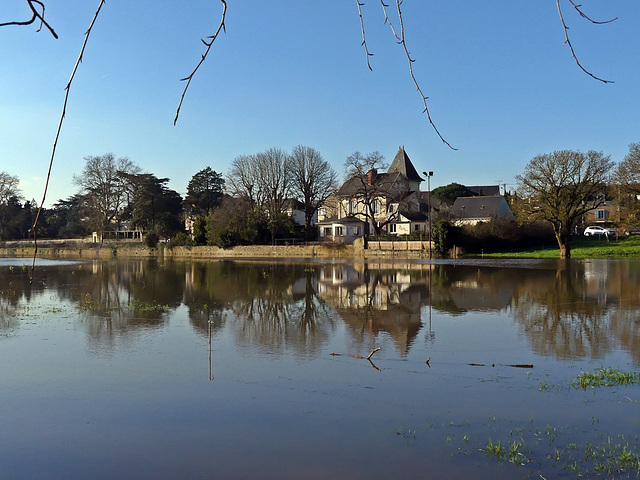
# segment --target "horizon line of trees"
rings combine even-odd
[[[131,229],[142,229],[156,239],[163,238],[177,242],[226,247],[242,244],[273,243],[282,238],[317,239],[317,229],[311,222],[318,210],[338,188],[338,175],[318,151],[310,147],[298,145],[289,152],[275,147],[253,155],[240,155],[232,161],[226,176],[207,167],[194,174],[189,182],[185,199],[167,186],[169,179],[146,173],[126,157],[116,158],[112,153],[85,157],[85,165],[81,174],[73,176],[73,183],[80,189],[77,193],[45,210],[38,225],[38,238],[69,238],[85,236],[95,231],[101,234],[113,229],[114,225],[129,225]],[[582,216],[608,199],[616,199],[620,208],[620,221],[637,230],[640,223],[640,143],[631,143],[627,156],[617,165],[601,152],[558,151],[534,157],[527,165],[522,175],[517,176],[518,189],[509,199],[520,226],[541,220],[552,226],[562,257],[570,257],[570,236]],[[31,238],[37,207],[36,201],[25,201],[19,188],[19,178],[0,171],[0,240]],[[465,186],[454,183],[432,190],[431,195],[450,205],[457,196],[469,194]],[[356,152],[345,161],[346,178],[367,174],[367,157]],[[290,215],[293,200],[304,213],[304,225],[295,225]],[[191,224],[191,238],[185,232],[185,221]],[[383,165],[383,157],[375,152],[377,164]],[[354,166],[354,160],[361,157],[363,161]]]
[[[318,209],[337,188],[338,175],[316,149],[298,144],[290,153],[276,147],[253,155],[242,155],[234,159],[226,176],[207,167],[194,174],[189,182],[185,198],[167,186],[169,180],[142,171],[140,167],[125,157],[116,158],[112,153],[85,157],[85,164],[81,173],[73,176],[73,184],[78,187],[78,192],[44,210],[37,226],[39,238],[78,238],[96,232],[101,236],[125,225],[132,230],[143,230],[153,238],[152,244],[163,238],[185,243],[214,244],[225,247],[245,243],[274,243],[276,238],[295,237],[313,240],[317,237],[313,220]],[[33,222],[38,209],[35,201],[25,201],[18,186],[20,180],[6,172],[0,172],[0,240],[27,239],[33,236]],[[293,223],[287,212],[291,210],[292,201],[305,212],[303,228]],[[190,224],[191,238],[185,234],[185,222]]]

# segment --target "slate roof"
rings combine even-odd
[[[405,151],[404,147],[400,147],[386,173],[382,173],[375,171],[374,181],[377,186],[378,191],[383,192],[386,190],[392,196],[397,196],[399,182],[405,181],[416,181],[420,182],[424,180],[418,173]],[[353,177],[346,180],[337,193],[338,196],[352,196],[362,191],[362,181],[368,181],[357,177]]]
[[[480,197],[458,197],[455,201],[452,207],[452,212],[455,217],[468,219],[479,218],[488,218],[494,215],[498,210],[501,204],[505,201],[503,196],[484,196]]]
[[[387,173],[400,173],[406,178],[411,181],[423,181],[424,179],[419,175],[404,149],[404,147],[400,147],[394,159],[388,169]]]
[[[429,218],[425,214],[420,212],[400,211],[399,213],[408,220],[414,222],[423,222],[427,220]]]
[[[385,193],[394,195],[399,188],[398,184],[401,180],[396,173],[394,176],[387,173],[377,173],[373,181],[376,185],[376,191],[380,192],[380,194]],[[362,182],[368,180],[357,177],[352,177],[345,181],[336,194],[341,197],[358,195],[361,191],[362,193],[363,186]]]

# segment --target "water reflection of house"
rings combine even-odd
[[[401,355],[405,356],[422,325],[420,307],[427,303],[428,293],[426,282],[413,281],[408,272],[389,270],[377,270],[362,266],[325,265],[320,270],[318,293],[321,298],[334,307],[352,333],[357,337],[367,331],[374,336],[384,332],[391,337]]]

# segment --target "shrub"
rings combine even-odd
[[[194,245],[194,242],[189,235],[184,232],[181,232],[172,237],[170,242],[170,246],[185,246],[189,247]]]
[[[151,249],[155,249],[158,245],[159,241],[159,237],[157,233],[153,231],[147,234],[144,241],[146,246]]]

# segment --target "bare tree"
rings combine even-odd
[[[633,143],[629,145],[629,152],[618,165],[613,177],[613,182],[617,187],[615,193],[617,197],[620,208],[620,216],[622,221],[629,227],[636,231],[640,226],[640,143]]]
[[[284,150],[277,148],[272,148],[254,155],[244,155],[237,157],[232,161],[231,168],[227,176],[226,185],[227,192],[233,196],[249,199],[251,205],[260,216],[264,215],[274,242],[276,232],[283,223],[291,188],[290,173],[290,157]]]
[[[118,216],[126,205],[125,202],[128,197],[128,184],[131,175],[140,173],[140,168],[128,159],[123,157],[116,159],[113,154],[109,153],[101,156],[91,156],[85,157],[86,164],[81,174],[73,176],[73,182],[81,188],[83,194],[89,199],[88,206],[93,225],[99,232],[104,232]]]
[[[272,237],[272,242],[275,242],[275,235],[277,230],[284,223],[286,214],[287,204],[291,190],[291,183],[289,178],[290,162],[290,157],[284,150],[277,148],[272,148],[256,155],[257,183],[257,196],[262,200],[261,206],[267,216],[267,221]]]
[[[581,216],[603,204],[609,174],[613,166],[609,156],[604,156],[602,152],[591,151],[584,153],[577,151],[564,150],[537,156],[530,161],[523,174],[516,177],[519,184],[518,195],[521,199],[523,207],[532,218],[541,218],[551,223],[560,249],[560,258],[569,258],[571,254],[570,247],[570,238],[573,227]]]
[[[18,176],[13,176],[3,170],[0,174],[0,204],[6,204],[10,199],[14,197],[21,200],[22,196],[20,189],[18,188],[19,180]]]
[[[621,187],[625,193],[635,195],[640,195],[640,143],[633,143],[629,145],[629,152],[619,164],[614,175],[614,179]]]
[[[337,174],[329,164],[318,151],[310,147],[299,145],[294,147],[291,156],[291,164],[292,194],[304,203],[305,221],[305,235],[308,241],[312,238],[312,221],[313,217],[329,196],[336,191],[338,179]]]
[[[345,164],[347,179],[338,192],[338,196],[342,199],[346,213],[363,218],[365,222],[373,228],[373,232],[377,237],[381,234],[384,226],[395,218],[395,214],[387,215],[390,202],[398,200],[408,189],[408,184],[402,175],[395,173],[382,173],[378,171],[387,167],[383,156],[377,151],[364,155],[357,151],[346,159]]]
[[[259,173],[257,169],[257,160],[256,155],[240,155],[231,162],[231,167],[227,175],[225,182],[225,190],[232,196],[250,199],[251,205],[261,204],[261,198],[257,198],[258,194],[258,181]]]

